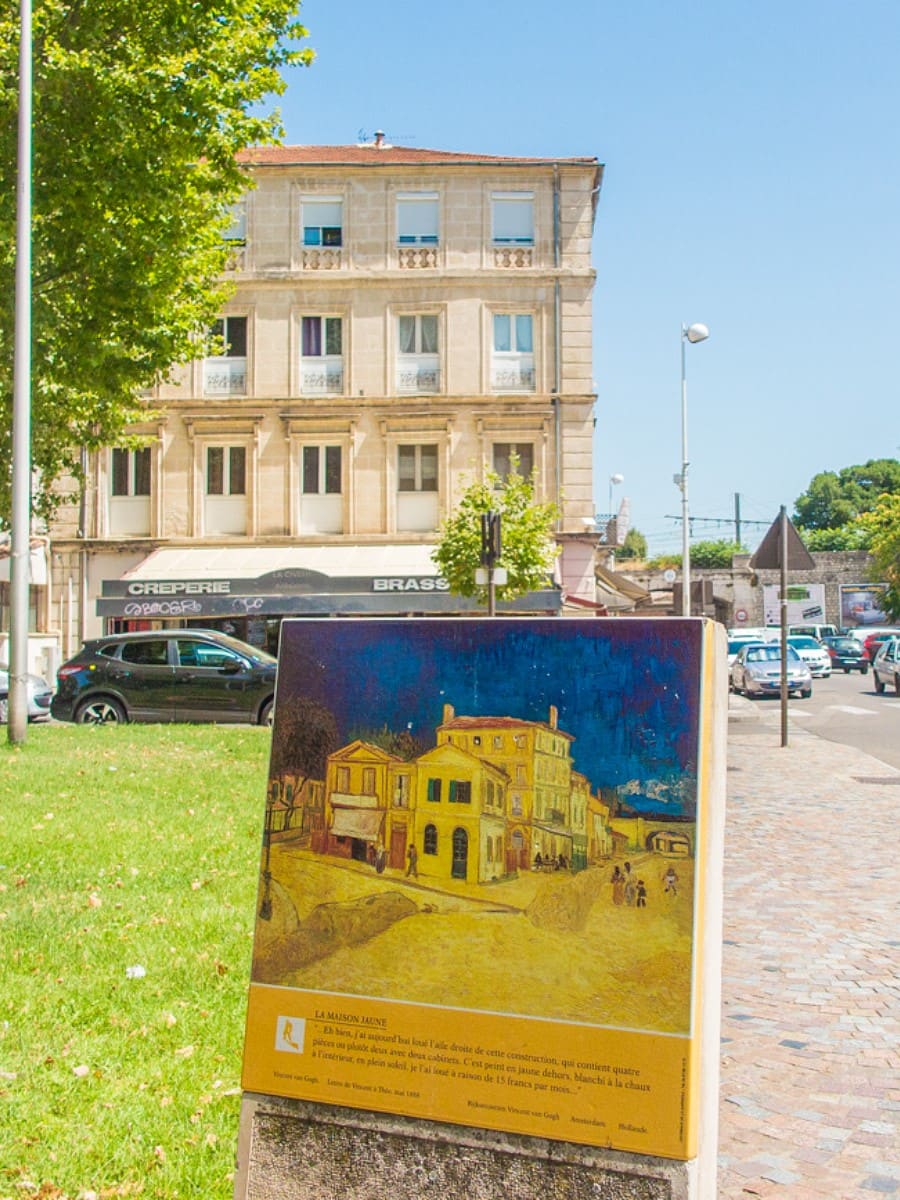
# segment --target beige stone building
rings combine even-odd
[[[592,463],[593,408],[591,240],[602,169],[595,159],[508,158],[392,147],[380,136],[358,146],[292,146],[255,149],[242,156],[254,186],[236,210],[231,239],[234,292],[218,326],[222,352],[181,369],[147,399],[157,416],[139,431],[151,439],[145,449],[104,451],[87,462],[88,488],[64,508],[51,535],[51,579],[46,607],[47,627],[59,630],[63,657],[85,636],[152,623],[217,625],[259,644],[272,644],[282,615],[466,612],[474,606],[450,595],[430,559],[439,522],[457,503],[466,484],[490,466],[503,475],[516,455],[523,473],[534,470],[539,496],[559,503],[561,556],[557,584],[517,605],[525,612],[583,611],[594,601]]]

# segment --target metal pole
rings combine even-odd
[[[20,0],[19,108],[18,117],[17,200],[15,292],[14,367],[12,430],[12,455],[9,700],[8,707],[8,740],[15,744],[24,742],[27,728],[27,696],[30,554],[31,463],[30,458],[31,380],[31,229],[32,21],[31,0]]]
[[[682,324],[681,333],[681,423],[682,463],[681,480],[682,504],[682,616],[691,616],[690,534],[689,523],[687,413],[687,394],[685,352],[686,327]]]
[[[781,633],[780,639],[781,655],[780,691],[781,709],[781,747],[788,746],[788,721],[787,610],[788,532],[786,507],[782,505],[780,511],[779,555],[780,577],[780,605]]]
[[[734,493],[735,530],[735,542],[738,547],[742,546],[741,539],[742,533],[741,522],[740,493]]]

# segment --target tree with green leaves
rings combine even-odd
[[[52,484],[63,473],[79,474],[80,451],[122,442],[129,425],[148,415],[140,393],[164,378],[171,366],[196,358],[228,292],[220,280],[228,252],[224,236],[233,206],[249,184],[235,157],[245,147],[278,139],[278,115],[261,111],[266,96],[284,91],[281,67],[312,59],[296,42],[307,33],[296,21],[298,0],[195,0],[155,0],[141,5],[128,0],[35,0],[33,8],[33,288],[32,455],[37,474],[36,511],[49,515],[53,508]],[[19,23],[17,6],[6,4],[0,14],[0,164],[5,185],[0,197],[0,524],[9,512],[14,309]]]
[[[829,471],[821,472],[814,476],[805,492],[798,497],[795,503],[794,522],[801,531],[835,529],[848,525],[860,515],[873,509],[881,495],[900,493],[900,460],[884,458],[844,468],[837,472]]]
[[[647,542],[645,537],[637,528],[630,528],[626,534],[623,544],[616,553],[617,559],[623,561],[638,560],[642,561],[646,559],[647,553]]]
[[[742,546],[726,539],[716,540],[699,541],[691,544],[690,557],[692,566],[701,569],[731,568],[734,555],[742,553]]]
[[[883,607],[893,621],[900,621],[900,492],[882,494],[875,506],[859,518],[859,522],[868,532],[870,541],[869,548],[874,560],[877,578],[887,583]]]
[[[502,548],[497,564],[507,569],[507,582],[496,587],[496,595],[499,600],[511,600],[546,585],[558,552],[552,533],[559,514],[557,506],[551,502],[535,501],[533,478],[527,479],[518,472],[518,463],[513,462],[505,480],[493,471],[486,471],[483,481],[474,481],[467,487],[457,508],[441,525],[439,542],[431,556],[453,593],[486,602],[488,589],[476,583],[476,572],[481,563],[482,515],[494,511],[500,515]]]

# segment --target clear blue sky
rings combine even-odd
[[[708,324],[711,339],[687,350],[691,514],[730,520],[738,491],[743,518],[770,523],[783,502],[790,508],[816,472],[899,454],[900,244],[900,3],[896,0],[762,0],[750,6],[730,0],[557,0],[556,4],[519,3],[306,0],[301,13],[318,57],[311,69],[292,71],[281,105],[288,143],[352,143],[380,128],[397,144],[467,152],[549,156],[596,155],[606,168],[595,232],[596,507],[606,512],[612,473],[626,476],[614,497],[629,496],[633,520],[656,552],[680,549],[680,493],[672,480],[681,462],[680,330],[682,322]],[[728,537],[733,529],[696,523],[694,538]],[[750,546],[765,531],[747,527]]]

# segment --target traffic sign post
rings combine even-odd
[[[786,507],[782,504],[779,515],[770,527],[749,563],[750,569],[780,569],[780,634],[781,656],[780,689],[781,711],[781,747],[788,745],[788,693],[787,642],[787,572],[791,569],[815,569],[815,562],[787,515]]]

